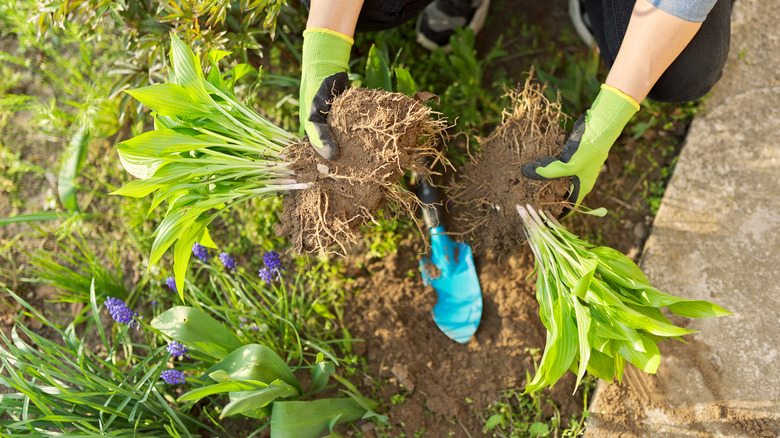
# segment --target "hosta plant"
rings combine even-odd
[[[215,51],[207,55],[213,67],[208,75],[203,74],[198,57],[176,36],[172,34],[170,57],[172,66],[168,82],[128,91],[134,97],[153,111],[155,129],[118,144],[120,160],[127,171],[137,178],[112,194],[142,198],[154,192],[151,210],[167,201],[168,205],[164,220],[158,226],[149,261],[150,266],[157,262],[169,247],[174,246],[174,269],[177,290],[183,294],[183,280],[195,242],[208,242],[207,225],[224,209],[254,197],[274,195],[291,190],[306,188],[306,184],[296,184],[293,172],[281,151],[296,139],[293,135],[279,128],[239,101],[232,91],[234,83],[251,68],[241,63],[225,74],[220,74],[217,63],[227,52]]]
[[[219,73],[216,63],[226,52],[212,52],[207,55],[212,65],[210,72],[204,76],[196,55],[173,35],[171,50],[172,69],[169,82],[129,91],[131,95],[152,109],[156,129],[120,143],[118,149],[122,163],[128,172],[139,178],[113,193],[141,198],[154,192],[152,210],[164,202],[168,204],[164,219],[157,228],[149,266],[157,262],[169,247],[174,246],[174,271],[177,290],[183,295],[183,281],[194,242],[209,246],[207,226],[221,211],[251,198],[286,193],[279,221],[273,228],[277,235],[289,237],[296,252],[338,253],[346,256],[348,246],[361,238],[361,226],[376,222],[377,211],[413,216],[418,199],[398,182],[408,172],[431,173],[420,163],[424,158],[442,159],[435,140],[444,135],[446,123],[436,118],[428,107],[406,95],[380,90],[349,88],[334,99],[327,113],[327,122],[343,153],[327,162],[316,154],[306,139],[300,139],[276,126],[239,101],[232,92],[232,85],[250,68],[240,63],[224,76]]]
[[[732,313],[710,302],[680,298],[661,292],[650,285],[646,277],[634,262],[620,252],[607,247],[594,247],[569,232],[555,220],[529,206],[516,206],[524,223],[528,241],[534,253],[537,274],[536,287],[541,319],[548,332],[543,356],[533,379],[526,387],[526,393],[536,391],[546,386],[551,386],[568,370],[576,372],[578,386],[586,371],[599,378],[610,381],[615,377],[621,381],[626,360],[647,373],[656,373],[661,358],[657,343],[668,338],[677,339],[694,331],[675,326],[659,309],[664,306],[672,313],[685,317],[706,318],[728,315]]]

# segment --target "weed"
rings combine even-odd
[[[391,395],[391,400],[390,400],[393,406],[396,406],[402,403],[405,399],[407,395],[406,393],[399,393],[392,396]]]
[[[554,76],[554,72],[546,72],[542,70],[537,71],[539,79],[550,86],[544,92],[549,101],[556,101],[560,95],[563,112],[572,115],[584,113],[598,93],[601,85],[600,73],[601,63],[598,51],[592,49],[587,55],[576,53],[572,55],[566,52],[562,68],[564,72],[563,77]]]
[[[512,436],[545,437],[552,436],[573,437],[582,435],[590,415],[588,408],[588,398],[595,386],[596,379],[587,374],[582,381],[583,409],[580,414],[573,414],[566,424],[566,419],[561,418],[560,410],[549,397],[540,392],[524,394],[522,390],[510,388],[502,391],[501,399],[497,401],[487,408],[482,417],[484,421],[483,433],[490,436]],[[536,367],[536,358],[539,354],[539,349],[527,349],[533,358]]]
[[[109,296],[125,299],[129,293],[125,289],[121,267],[121,261],[115,247],[109,247],[108,243],[103,243],[105,250],[103,257],[98,257],[80,231],[74,235],[69,235],[59,242],[59,251],[55,252],[43,250],[38,250],[28,256],[32,267],[29,272],[30,276],[24,280],[30,282],[45,283],[61,290],[60,294],[54,298],[59,301],[85,304],[90,302],[90,287],[93,282],[98,293],[97,299],[102,300]]]

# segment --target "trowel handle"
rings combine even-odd
[[[419,181],[417,191],[418,198],[419,198],[423,205],[422,211],[425,222],[429,230],[444,225],[444,217],[441,202],[436,188],[428,182],[426,178],[419,174]]]

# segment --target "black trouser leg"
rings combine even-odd
[[[699,30],[692,40],[659,79],[647,96],[652,100],[677,103],[693,101],[704,96],[720,78],[728,56],[730,37],[731,0],[718,0]],[[592,25],[594,36],[599,47],[603,61],[611,68],[625,34],[635,1],[631,0],[587,0],[586,9]]]
[[[387,29],[396,27],[413,18],[429,4],[434,0],[408,0],[402,1],[380,0],[365,0],[358,20],[356,30],[361,31],[369,31]]]

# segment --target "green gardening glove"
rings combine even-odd
[[[572,185],[567,199],[572,206],[563,210],[562,217],[568,214],[572,208],[580,204],[585,196],[591,191],[612,146],[630,119],[638,111],[639,106],[632,98],[613,87],[603,84],[599,94],[586,114],[578,119],[560,157],[544,157],[525,164],[522,169],[523,175],[529,178],[543,180],[565,177],[572,177]]]
[[[300,135],[306,134],[315,150],[325,159],[331,160],[339,156],[339,147],[332,134],[326,120],[332,99],[343,92],[348,84],[347,70],[353,39],[334,30],[319,28],[311,28],[304,31],[303,36],[302,71],[299,102],[299,114],[301,129]]]

